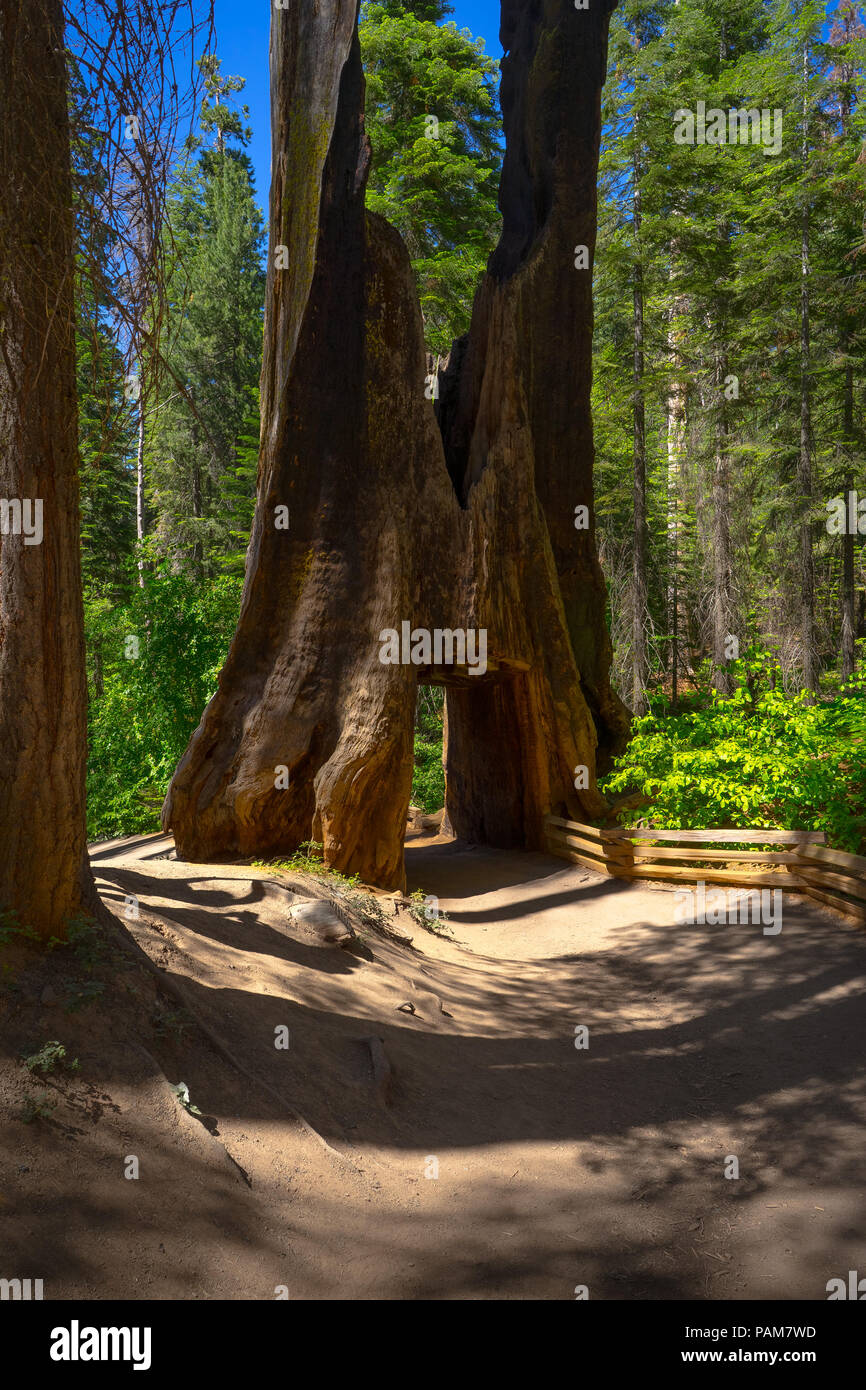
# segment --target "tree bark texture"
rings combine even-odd
[[[502,100],[507,142],[500,196],[504,232],[476,296],[471,328],[440,370],[435,405],[428,381],[421,315],[407,251],[397,232],[363,206],[370,153],[363,122],[364,88],[354,0],[273,11],[271,45],[273,171],[258,494],[240,621],[220,682],[172,782],[162,816],[184,858],[205,861],[284,853],[308,838],[322,843],[330,866],[389,889],[404,884],[403,844],[413,765],[413,722],[418,680],[447,685],[447,814],[458,837],[501,846],[541,848],[544,816],[551,811],[586,817],[605,808],[595,777],[627,735],[628,715],[610,687],[605,589],[594,546],[590,400],[595,187],[609,6],[578,12],[569,0],[504,1]],[[381,664],[381,632],[416,630],[487,631],[488,670],[473,675],[471,663]],[[288,768],[288,789],[275,786],[278,767]],[[289,508],[288,530],[275,523],[280,507]],[[579,270],[581,245],[591,259]]]
[[[86,689],[79,547],[79,505],[73,285],[73,231],[69,133],[61,0],[0,0],[0,629],[0,905],[44,936],[63,935],[69,918],[96,904],[86,852],[85,811]]]

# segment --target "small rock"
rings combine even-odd
[[[58,996],[50,984],[47,984],[43,990],[40,997],[40,1003],[43,1005],[52,1005],[58,1003]]]
[[[354,933],[346,921],[337,905],[325,900],[310,900],[296,903],[289,908],[289,914],[292,920],[314,932],[323,942],[333,945],[342,945],[354,939]]]

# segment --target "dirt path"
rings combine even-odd
[[[102,1067],[100,1114],[86,1125],[56,1120],[14,1129],[9,1150],[32,1172],[29,1241],[19,1251],[49,1264],[54,1297],[272,1298],[281,1284],[296,1298],[572,1298],[579,1284],[595,1299],[825,1298],[826,1280],[866,1266],[863,1146],[866,936],[843,919],[786,895],[782,933],[766,937],[759,926],[677,926],[672,891],[626,885],[543,856],[515,855],[419,840],[406,848],[411,885],[439,897],[455,939],[430,935],[401,914],[389,919],[415,946],[369,930],[347,951],[290,921],[287,902],[324,891],[251,868],[182,865],[164,857],[171,843],[152,837],[100,847],[93,860],[104,897],[118,912],[134,896],[141,908],[129,930],[203,1024],[242,1064],[240,1076],[190,1022],[159,999],[151,1006],[163,1019],[147,1046],[132,1038],[93,1043],[81,1066]],[[206,1123],[179,1107],[165,1080],[185,1082]],[[120,1156],[141,1151],[142,1178],[123,1182]],[[288,1050],[273,1045],[279,1027],[290,1030]],[[725,1178],[729,1155],[738,1159],[740,1178]],[[579,1026],[589,1029],[588,1049],[574,1047]],[[73,1027],[55,1013],[41,1027]]]

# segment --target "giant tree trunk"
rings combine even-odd
[[[0,908],[10,909],[45,936],[62,935],[68,918],[94,903],[85,836],[86,692],[79,548],[79,512],[73,285],[73,232],[67,97],[61,0],[0,0],[0,509],[0,661]],[[35,521],[42,504],[42,543],[15,532],[18,506]]]
[[[438,415],[426,394],[422,321],[407,252],[397,232],[363,208],[369,149],[363,126],[363,82],[354,0],[272,11],[273,173],[258,495],[240,621],[217,691],[173,779],[162,815],[183,857],[201,860],[286,852],[305,839],[321,841],[330,865],[386,887],[402,885],[405,822],[411,786],[414,706],[419,678],[448,686],[447,809],[455,834],[497,845],[539,847],[549,811],[587,816],[604,808],[595,773],[625,736],[628,716],[610,688],[604,588],[593,537],[591,397],[591,268],[576,269],[575,245],[594,250],[596,173],[608,5],[578,13],[570,0],[503,4],[503,107],[508,145],[500,195],[504,233],[477,294],[471,329],[440,373]],[[381,664],[382,631],[413,629],[487,632],[488,670],[473,674],[470,663]]]

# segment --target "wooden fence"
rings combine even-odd
[[[670,830],[654,828],[597,828],[551,816],[545,822],[548,846],[552,854],[620,878],[720,883],[735,887],[769,886],[799,892],[866,922],[866,858],[828,848],[824,832],[769,830]],[[755,849],[741,847],[755,844]]]

